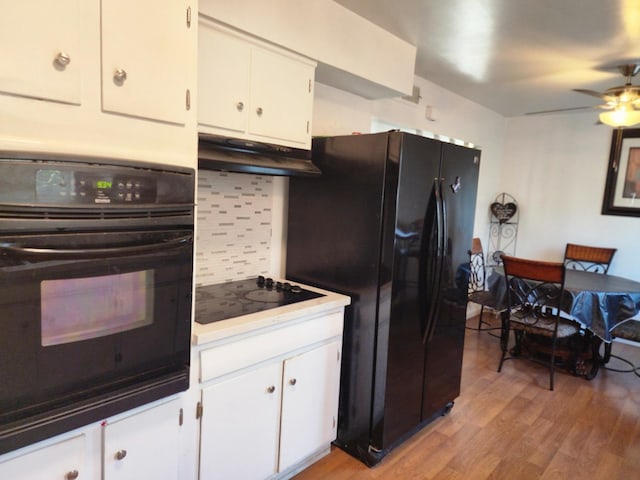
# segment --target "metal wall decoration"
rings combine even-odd
[[[496,266],[502,263],[500,257],[502,253],[509,255],[515,255],[519,217],[519,211],[517,202],[513,196],[503,192],[497,196],[493,203],[490,205],[491,215],[489,238],[486,261],[487,266]]]

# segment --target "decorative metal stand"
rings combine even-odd
[[[519,216],[519,211],[517,202],[513,196],[503,192],[499,194],[490,206],[492,216],[491,219],[489,237],[489,243],[486,260],[487,266],[496,266],[502,263],[500,257],[502,253],[509,255],[515,255]]]

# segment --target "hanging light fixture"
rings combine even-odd
[[[614,127],[628,127],[640,123],[640,111],[635,109],[632,104],[621,104],[616,106],[614,110],[603,112],[599,114],[599,118],[602,123]]]
[[[629,127],[640,123],[640,86],[631,84],[632,78],[640,72],[640,64],[633,64],[628,64],[618,65],[618,69],[622,75],[626,77],[626,81],[624,85],[609,88],[603,92],[581,89],[573,89],[575,91],[599,98],[605,102],[597,107],[606,110],[598,115],[601,123],[614,127]]]

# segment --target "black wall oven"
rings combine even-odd
[[[96,163],[90,161],[0,157],[0,454],[129,409],[188,388],[193,269],[194,171],[120,162]]]

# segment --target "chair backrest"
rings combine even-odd
[[[468,288],[468,293],[470,294],[476,292],[486,290],[486,275],[484,254],[482,244],[480,239],[475,236],[472,240],[472,248],[468,251],[470,259],[469,268],[470,270]]]
[[[565,251],[564,263],[567,268],[579,270],[589,271],[597,273],[607,273],[611,262],[617,249],[613,248],[596,247],[567,243]]]
[[[545,314],[543,307],[553,307],[556,314],[561,310],[564,293],[565,267],[563,263],[532,260],[504,255],[502,255],[508,293],[508,305],[510,309],[527,309],[529,313],[536,313]]]

